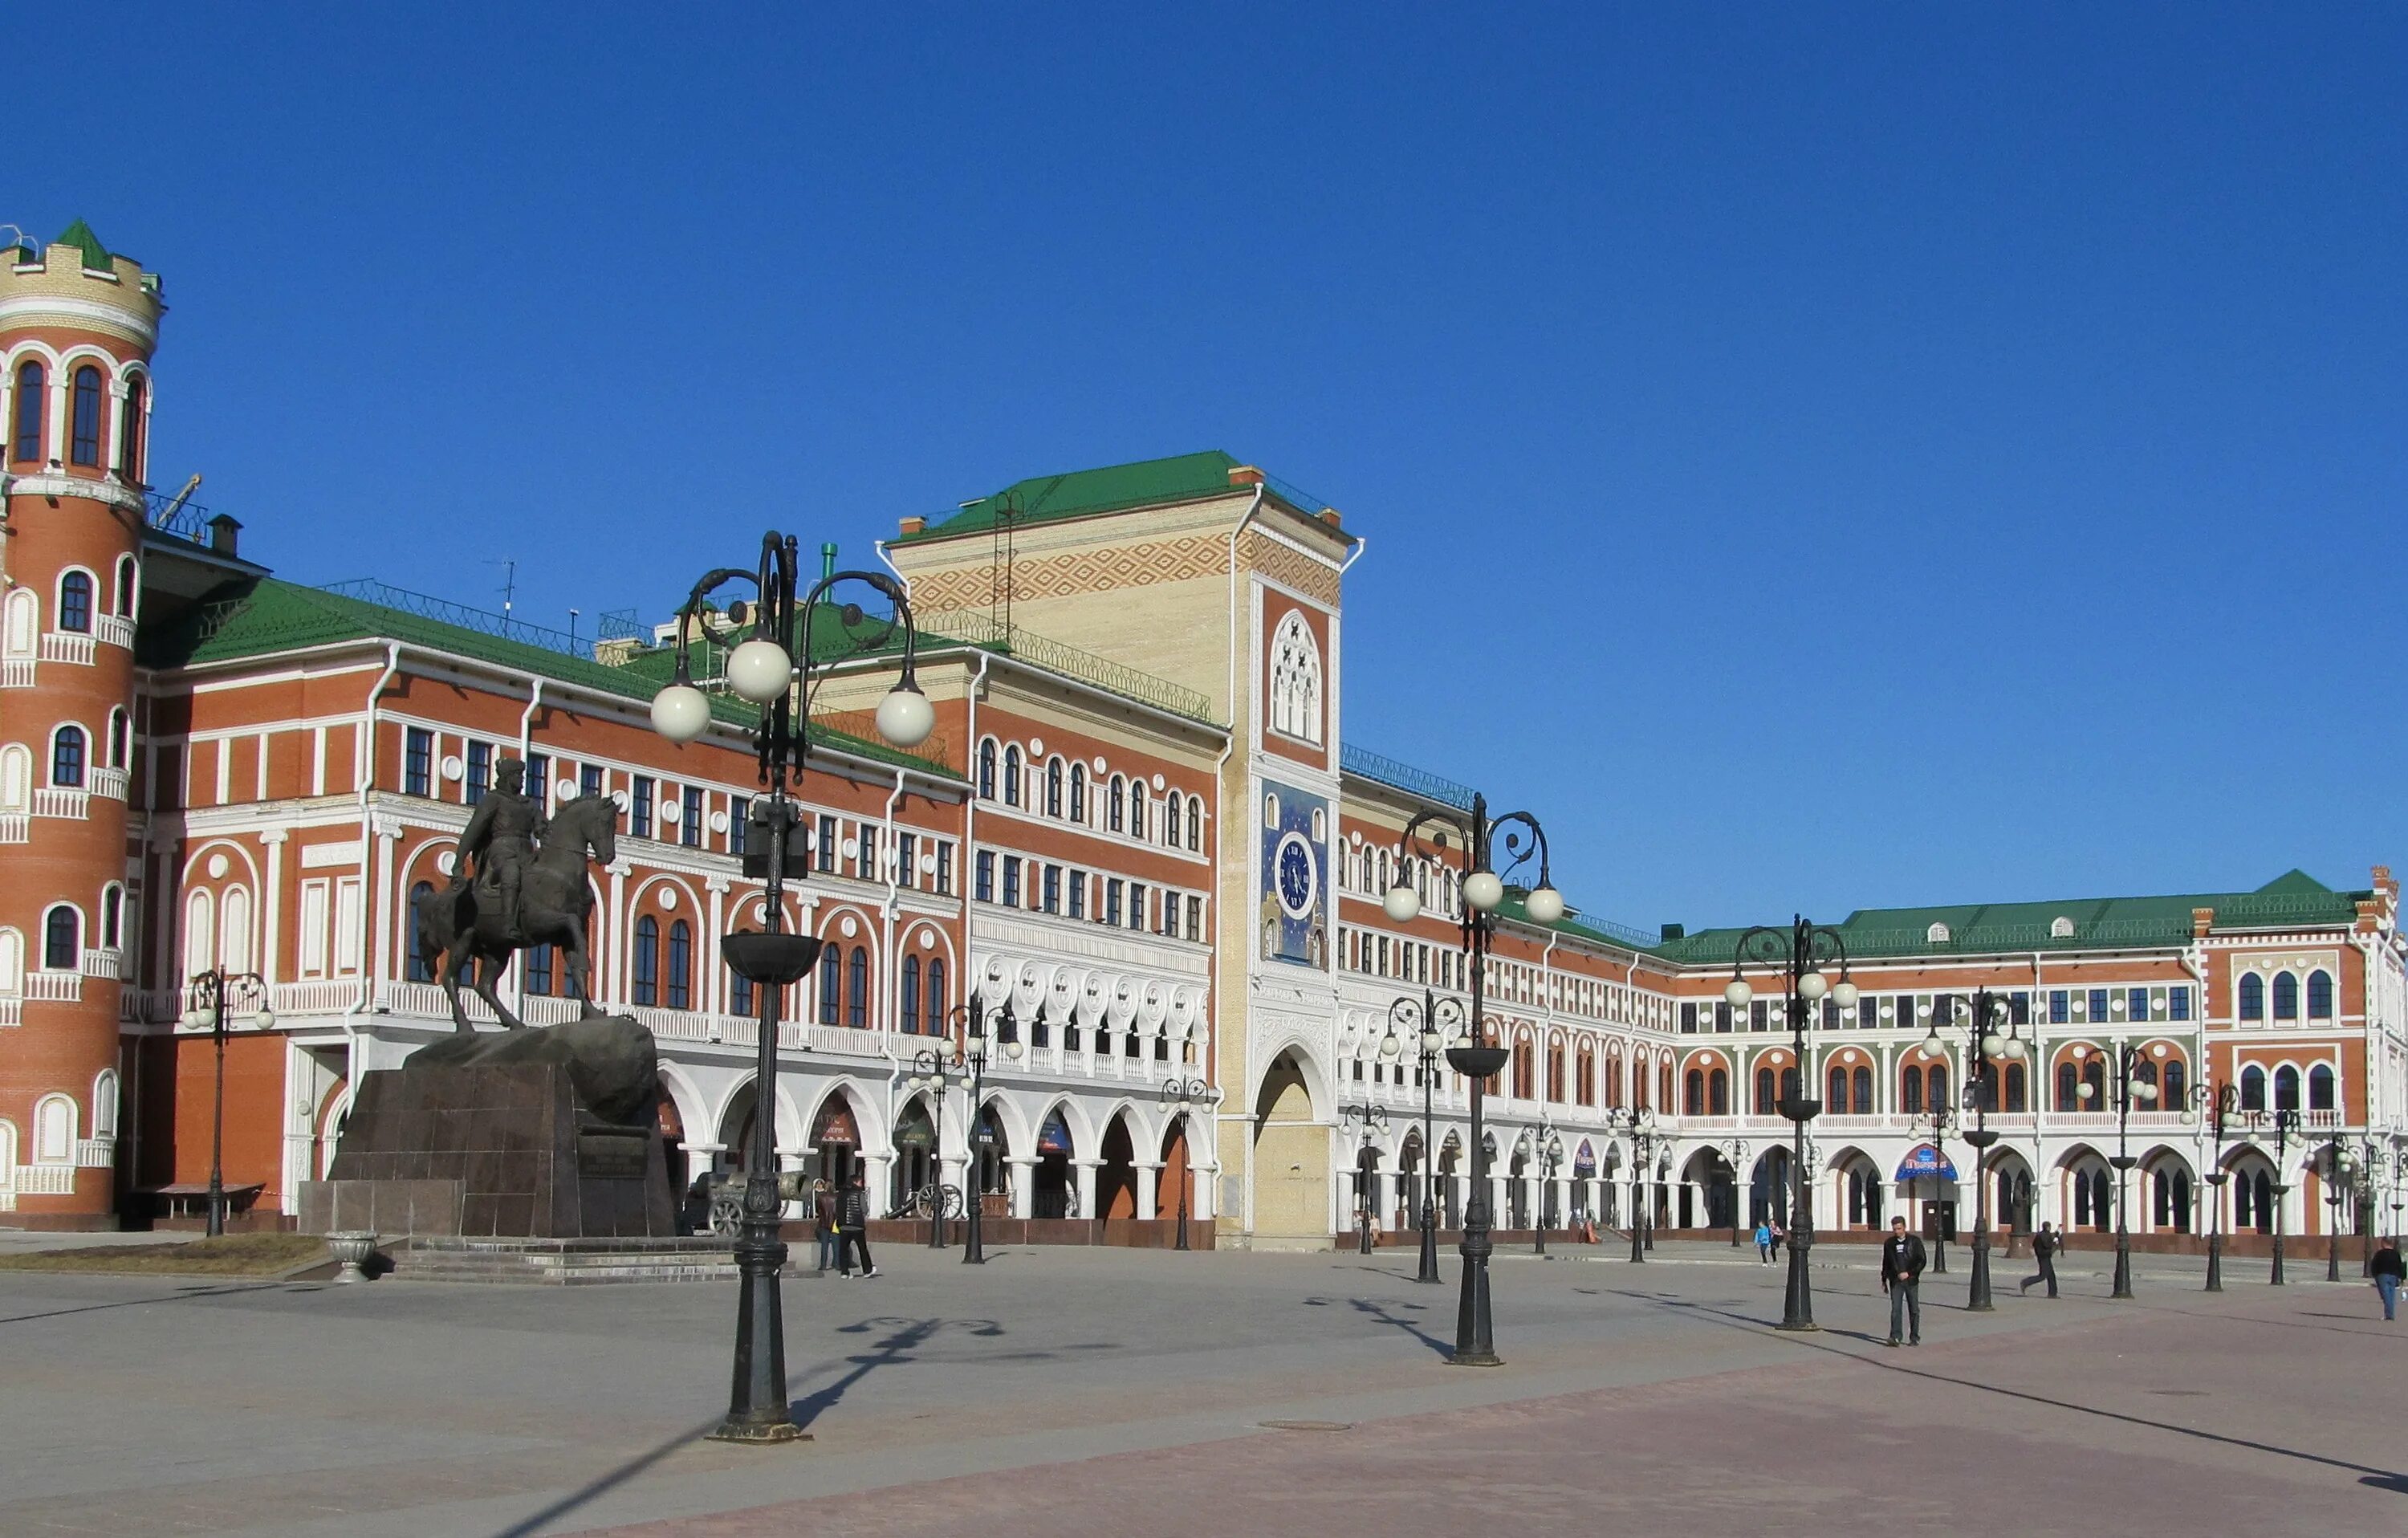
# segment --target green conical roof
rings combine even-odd
[[[82,266],[87,269],[106,272],[114,270],[111,254],[97,236],[85,222],[79,218],[64,230],[54,244],[64,244],[78,247],[82,254]]]

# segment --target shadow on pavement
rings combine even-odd
[[[0,1315],[0,1324],[14,1324],[93,1312],[268,1291],[313,1291],[321,1289],[313,1286],[294,1286],[287,1284],[269,1281],[240,1284],[185,1286],[171,1294],[86,1304],[22,1315]]]

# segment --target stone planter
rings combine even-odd
[[[328,1233],[324,1238],[330,1253],[339,1267],[336,1281],[342,1284],[357,1283],[368,1279],[363,1266],[375,1254],[379,1234],[369,1231],[352,1230]]]

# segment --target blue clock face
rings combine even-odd
[[[1316,875],[1312,854],[1304,840],[1292,834],[1282,842],[1277,857],[1278,893],[1282,905],[1290,915],[1300,918],[1311,910],[1315,888]]]

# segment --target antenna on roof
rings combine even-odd
[[[1006,492],[999,496],[994,516],[991,558],[991,609],[1005,644],[1010,644],[1012,627],[1016,525],[1021,511],[1015,493]]]
[[[483,564],[502,566],[505,569],[505,579],[500,590],[504,598],[502,612],[506,623],[512,617],[515,585],[515,558],[490,558]]]

